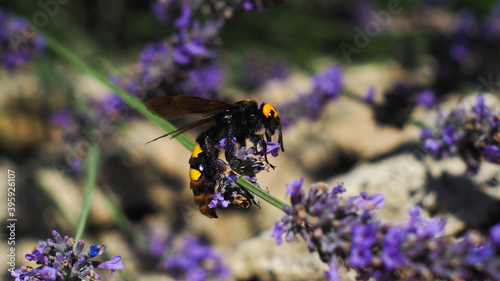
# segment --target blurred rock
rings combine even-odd
[[[141,273],[141,276],[135,280],[144,281],[171,281],[176,280],[164,274],[156,273]]]
[[[416,157],[423,157],[422,150],[415,149],[412,154],[403,154],[374,162],[362,164],[346,174],[338,176],[328,181],[332,187],[339,182],[344,182],[347,191],[345,196],[356,196],[363,190],[370,194],[382,193],[386,200],[386,205],[376,212],[384,221],[394,223],[402,222],[408,217],[407,209],[415,207],[417,204],[422,205],[427,215],[434,216],[445,216],[449,217],[446,229],[446,234],[456,234],[470,227],[482,229],[487,228],[497,221],[500,216],[500,195],[498,182],[496,188],[492,188],[493,181],[491,179],[499,175],[498,165],[483,163],[479,174],[471,180],[463,175],[465,164],[459,158],[451,158],[440,161],[430,160],[427,155],[424,162],[418,161]]]
[[[277,281],[296,280],[294,281],[306,280],[310,281],[317,280],[325,280],[324,271],[328,270],[328,266],[321,261],[316,253],[309,253],[305,242],[300,242],[284,243],[281,245],[277,245],[275,239],[271,237],[271,231],[266,231],[261,233],[258,237],[248,240],[242,243],[235,249],[233,258],[231,261],[231,266],[235,280],[258,280],[263,281],[270,280]],[[352,278],[346,278],[345,280],[355,280]]]

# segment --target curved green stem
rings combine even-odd
[[[81,212],[77,224],[77,228],[75,236],[75,241],[78,241],[82,238],[86,223],[90,210],[92,200],[92,196],[94,193],[96,185],[96,181],[99,161],[100,150],[98,145],[94,143],[90,143],[89,149],[85,163],[85,175],[86,181],[82,203]]]

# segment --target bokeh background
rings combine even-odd
[[[428,216],[448,216],[447,235],[458,236],[470,229],[486,230],[500,219],[499,165],[484,162],[476,176],[466,175],[465,164],[456,156],[439,162],[428,155],[419,138],[422,123],[433,127],[439,109],[449,110],[459,103],[474,104],[476,93],[484,93],[487,104],[498,109],[500,50],[500,8],[497,1],[398,1],[397,12],[390,12],[395,1],[362,1],[286,0],[282,3],[264,2],[263,9],[228,8],[230,1],[204,1],[196,16],[200,20],[229,16],[218,35],[210,39],[212,54],[201,63],[212,77],[190,76],[190,69],[177,69],[176,82],[166,79],[147,92],[143,99],[172,93],[197,95],[225,101],[236,101],[248,98],[273,103],[288,122],[284,134],[285,153],[269,160],[277,169],[258,174],[258,183],[286,202],[286,183],[304,177],[306,185],[322,181],[332,186],[344,181],[349,196],[363,191],[383,193],[387,202],[379,214],[387,222],[399,222],[407,218],[406,209],[420,204]],[[186,234],[211,245],[231,272],[229,280],[322,280],[327,267],[300,242],[277,246],[270,231],[282,212],[265,202],[246,210],[231,208],[218,211],[219,219],[211,220],[201,215],[192,201],[192,193],[188,187],[188,161],[191,153],[175,140],[164,139],[145,145],[150,140],[164,134],[161,129],[132,110],[120,115],[116,111],[118,101],[112,92],[92,77],[73,67],[49,48],[28,62],[11,69],[0,68],[0,185],[5,185],[7,169],[16,170],[16,229],[18,267],[25,263],[24,254],[30,252],[37,240],[48,238],[53,228],[66,235],[74,235],[86,179],[84,165],[89,137],[94,138],[100,147],[97,187],[84,235],[89,244],[106,244],[109,256],[121,254],[126,266],[124,272],[113,276],[113,280],[171,280],[162,265],[162,258],[151,249],[156,243],[180,246]],[[148,64],[145,53],[159,42],[173,42],[178,30],[155,17],[152,1],[94,1],[51,1],[49,21],[37,31],[51,35],[96,69],[126,89]],[[431,105],[421,103],[407,107],[398,103],[379,108],[361,100],[370,91],[374,92],[374,99],[382,104],[387,93],[401,91],[408,96],[430,91],[435,96]],[[342,73],[333,74],[341,83],[341,90],[309,107],[304,106],[315,93],[315,81],[327,73],[330,67],[338,67]],[[2,0],[0,6],[10,13],[33,20],[37,12],[46,11],[35,1]],[[384,113],[402,107],[401,120]],[[177,127],[195,119],[185,118],[173,122]],[[7,214],[3,207],[0,212],[3,227]],[[193,140],[201,130],[187,132]],[[12,279],[3,268],[0,278]],[[212,7],[227,7],[221,10],[209,12]],[[6,192],[1,192],[2,202],[6,202]],[[0,249],[7,251],[6,243],[2,242]],[[353,277],[345,272],[346,281]],[[158,62],[163,58],[158,50]]]

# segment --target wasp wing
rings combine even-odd
[[[168,120],[175,119],[192,114],[205,114],[226,109],[235,107],[235,105],[227,103],[211,100],[190,96],[169,96],[167,97],[162,97],[154,98],[146,102],[146,107],[148,111],[158,116]]]
[[[215,119],[216,115],[213,115],[206,118],[193,122],[167,134],[163,135],[148,142],[146,144],[157,140],[164,137],[171,136],[171,138],[174,138],[183,133],[199,126],[205,125],[215,121]]]

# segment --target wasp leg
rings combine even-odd
[[[255,134],[249,136],[249,140],[254,144],[254,148],[255,148],[257,152],[257,148],[258,144],[260,144],[264,153],[265,162],[273,169],[275,169],[275,166],[271,164],[268,160],[267,155],[267,143],[264,138],[263,135]]]

